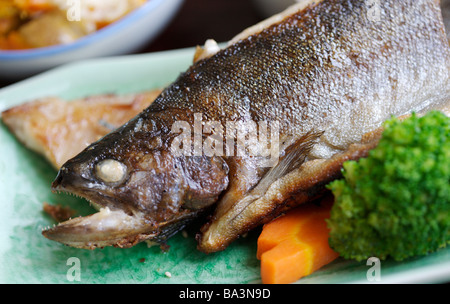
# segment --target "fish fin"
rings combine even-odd
[[[285,149],[284,155],[279,160],[276,165],[269,169],[259,182],[250,192],[253,197],[256,193],[263,195],[272,183],[301,166],[304,162],[307,156],[314,146],[318,139],[322,136],[324,132],[318,132],[310,131],[295,141]]]
[[[300,167],[304,162],[314,145],[323,133],[324,132],[316,132],[310,131],[295,141],[285,149],[285,152],[276,165],[270,169],[262,178],[259,183],[243,196],[236,205],[239,211],[235,214],[234,218],[238,218],[241,213],[252,203],[264,195],[269,188],[273,183],[287,174]]]
[[[285,149],[285,152],[276,165],[269,169],[266,173],[256,185],[245,193],[239,194],[239,196],[230,195],[224,197],[219,203],[212,220],[201,228],[201,233],[197,235],[198,249],[204,252],[213,252],[223,250],[234,238],[247,231],[261,222],[253,223],[242,228],[240,223],[245,222],[242,219],[245,214],[256,212],[253,210],[247,211],[253,204],[265,195],[273,183],[301,166],[305,161],[309,153],[323,132],[311,132],[307,133],[295,141]],[[228,238],[218,237],[217,231],[227,231],[234,237]]]

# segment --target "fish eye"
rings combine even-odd
[[[125,165],[119,161],[112,159],[107,159],[99,162],[95,167],[95,174],[97,178],[104,182],[109,183],[117,183],[123,181],[126,175],[127,169],[126,165]]]

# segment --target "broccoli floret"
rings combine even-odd
[[[330,230],[330,246],[345,258],[361,261],[373,256],[382,259],[389,257],[398,260],[429,253],[447,245],[450,241],[450,118],[437,111],[433,111],[420,118],[414,114],[406,120],[391,119],[384,124],[384,131],[377,147],[369,152],[369,157],[344,163],[342,172],[344,178],[333,182],[328,185],[336,198],[328,223]]]

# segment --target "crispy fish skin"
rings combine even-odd
[[[125,125],[92,145],[62,167],[53,185],[54,190],[71,192],[87,198],[104,207],[126,214],[135,225],[124,228],[125,234],[97,229],[93,220],[86,226],[78,224],[75,230],[68,222],[44,232],[45,236],[69,245],[87,248],[123,244],[126,237],[141,240],[153,238],[168,226],[162,223],[176,223],[178,217],[207,208],[217,202],[215,212],[198,237],[199,249],[205,252],[222,250],[241,234],[275,217],[280,213],[321,193],[326,182],[337,177],[341,162],[332,162],[341,155],[346,159],[361,157],[363,153],[351,153],[351,144],[361,143],[363,135],[376,129],[392,115],[397,116],[429,107],[437,98],[449,93],[450,54],[438,2],[433,0],[392,0],[380,1],[375,20],[372,15],[374,9],[361,0],[323,0],[309,5],[262,30],[240,40],[208,58],[198,61],[161,94],[149,108]],[[185,121],[194,126],[194,113],[201,113],[204,121],[228,122],[242,120],[280,122],[281,155],[293,150],[292,145],[304,147],[301,168],[292,167],[290,171],[259,168],[253,157],[217,156],[175,156],[169,152],[174,135],[170,127],[177,121]],[[124,177],[115,183],[107,183],[95,174],[95,168],[106,159],[114,159],[125,168]],[[90,235],[88,239],[82,236],[88,225]],[[279,164],[287,165],[282,157]]]

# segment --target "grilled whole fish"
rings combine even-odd
[[[325,0],[321,1],[304,1],[238,36],[225,48],[207,56],[203,55],[145,110],[123,126],[93,144],[62,166],[52,186],[55,191],[69,192],[87,198],[101,211],[88,217],[75,218],[43,232],[44,236],[71,246],[86,248],[109,246],[128,247],[145,240],[164,240],[200,214],[216,208],[198,236],[198,248],[206,253],[223,250],[235,239],[249,230],[274,218],[284,211],[323,193],[325,184],[338,176],[343,160],[359,158],[376,143],[376,137],[367,139],[364,135],[378,129],[382,123],[392,115],[398,116],[435,107],[449,92],[450,53],[438,0],[388,0],[376,2],[357,0]],[[235,153],[241,147],[236,133],[253,130],[247,122],[266,122],[277,141],[257,141],[245,146],[243,151],[269,149],[276,152],[275,162],[261,162],[275,155],[244,153]],[[205,153],[205,145],[214,141],[215,153]],[[228,138],[237,139],[229,146]],[[221,148],[220,139],[226,142]]]

